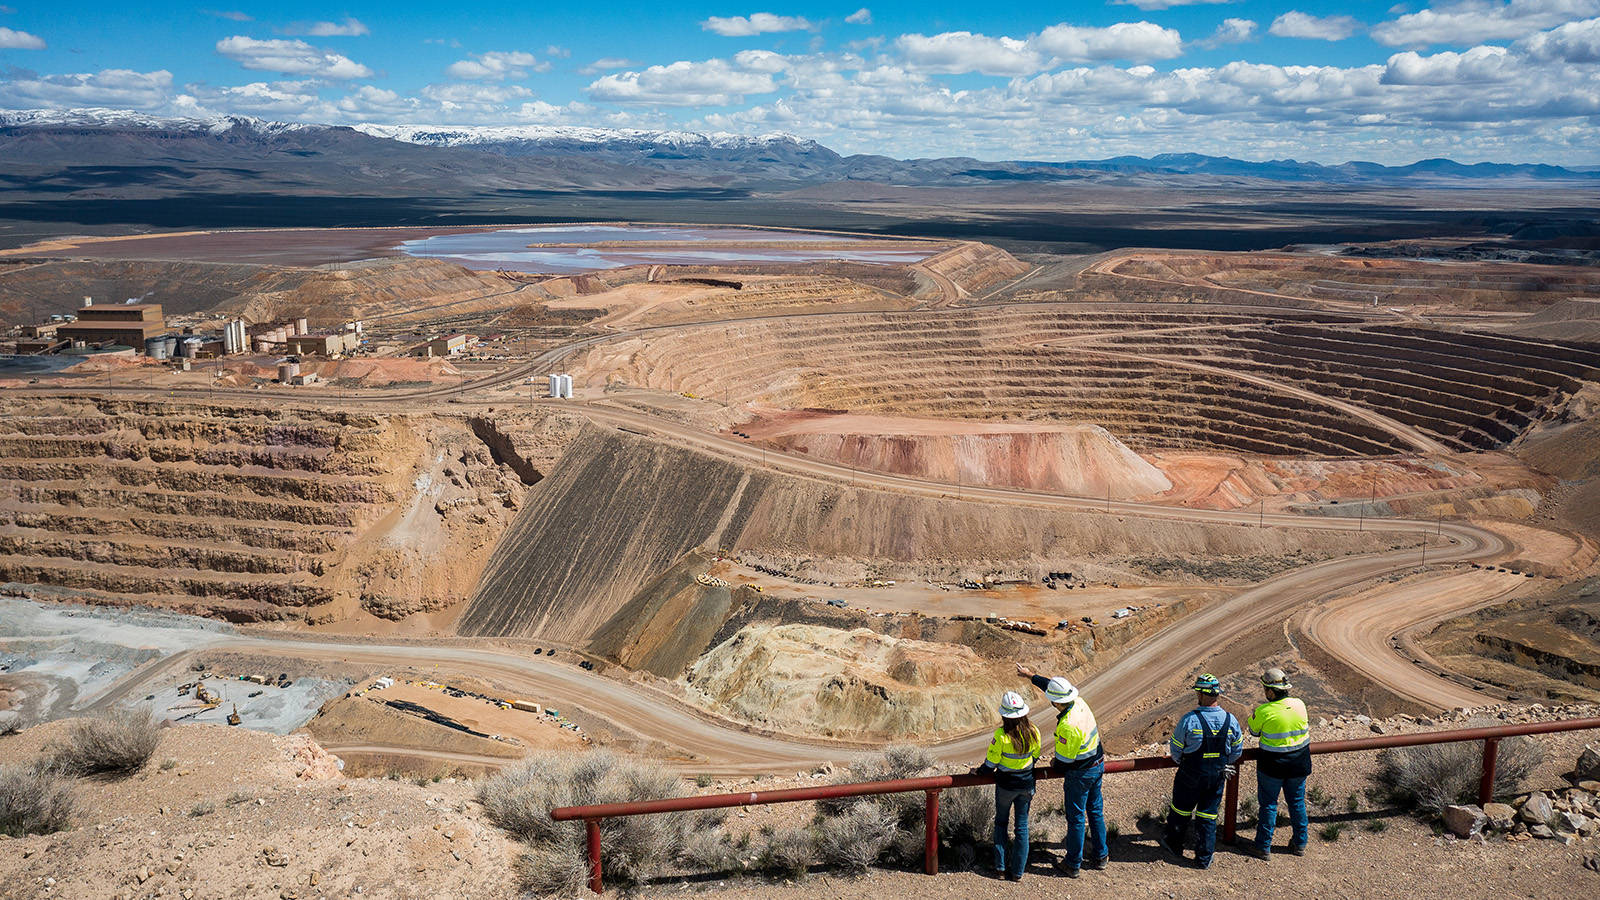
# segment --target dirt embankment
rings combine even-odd
[[[1419,644],[1440,664],[1523,697],[1533,697],[1547,700],[1594,702],[1600,699],[1600,579],[1593,578],[1540,595],[1504,604],[1444,622],[1420,639]]]
[[[788,452],[795,452],[855,467],[951,483],[1004,486],[1090,497],[1145,498],[1167,491],[1173,486],[1164,474],[1098,426],[1057,423],[995,423],[836,414],[774,412],[740,428],[752,438]]]

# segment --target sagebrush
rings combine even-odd
[[[149,762],[160,741],[160,728],[146,709],[132,709],[72,722],[63,741],[54,748],[50,763],[51,767],[71,775],[128,775],[140,770]]]
[[[71,779],[43,765],[0,764],[0,834],[16,837],[32,834],[47,834],[67,829],[76,810],[76,804]]]
[[[1439,815],[1447,805],[1477,802],[1482,760],[1482,744],[1464,742],[1386,749],[1377,755],[1378,768],[1371,777],[1379,793],[1390,801],[1422,814]],[[1515,792],[1519,784],[1543,762],[1544,753],[1539,744],[1525,737],[1513,737],[1500,740],[1493,789],[1494,796],[1504,796]]]
[[[653,765],[623,760],[603,751],[575,757],[537,757],[483,781],[476,795],[490,821],[529,845],[517,868],[518,878],[527,891],[540,895],[565,894],[582,887],[586,881],[583,823],[552,821],[548,812],[554,807],[648,800],[680,796],[688,793],[688,784]],[[665,873],[683,858],[693,836],[716,828],[722,816],[704,813],[672,813],[656,815],[606,818],[601,824],[602,866],[608,884],[632,885]],[[577,858],[580,872],[574,877],[570,860]]]

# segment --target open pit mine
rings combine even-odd
[[[1109,753],[1160,753],[1199,673],[1216,673],[1249,709],[1262,665],[1284,668],[1311,707],[1316,739],[1419,731],[1429,724],[1544,721],[1600,701],[1600,275],[1584,265],[1387,259],[1351,253],[1126,251],[1071,258],[971,241],[724,227],[606,225],[190,232],[61,239],[0,253],[0,311],[14,326],[0,368],[0,718],[0,757],[42,751],[76,720],[128,708],[199,730],[192,744],[167,737],[138,787],[114,789],[143,830],[249,835],[255,877],[237,896],[319,896],[318,878],[357,891],[341,854],[399,845],[427,865],[474,865],[473,897],[507,890],[514,841],[473,818],[473,784],[529,756],[607,753],[696,779],[702,792],[865,778],[962,770],[984,759],[1003,691],[1031,691],[1016,664],[1069,678],[1091,702]],[[198,890],[197,863],[127,857],[126,896]],[[305,794],[308,827],[349,830],[347,848],[291,850],[274,805]],[[1352,761],[1329,765],[1322,815],[1381,811]],[[1148,773],[1108,810],[1134,841],[1138,809],[1167,803]],[[927,758],[906,772],[849,761],[893,744],[918,744]],[[417,780],[427,801],[388,796],[382,774]],[[243,788],[183,793],[228,766]],[[1033,691],[1034,721],[1052,733],[1050,703]],[[324,804],[323,781],[359,784]],[[748,830],[786,824],[755,811]]]

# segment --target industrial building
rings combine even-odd
[[[161,304],[136,303],[104,306],[88,305],[78,310],[76,321],[58,326],[55,333],[57,338],[99,345],[116,344],[141,349],[145,347],[146,340],[163,332],[166,328]]]
[[[413,349],[413,355],[425,357],[446,356],[455,356],[464,350],[471,338],[465,334],[456,333],[437,337]]]
[[[339,333],[298,335],[286,337],[284,344],[287,352],[292,354],[333,356],[355,350],[360,343],[360,336],[352,331]]]

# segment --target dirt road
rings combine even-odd
[[[1396,635],[1501,601],[1505,596],[1529,583],[1522,575],[1469,569],[1394,585],[1386,584],[1317,604],[1301,621],[1301,631],[1336,659],[1400,697],[1439,710],[1501,702],[1499,698],[1483,694],[1418,665],[1395,648]]]

